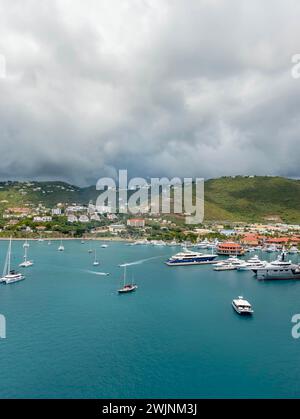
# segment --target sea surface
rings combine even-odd
[[[0,340],[0,398],[161,398],[300,397],[300,339],[293,339],[291,334],[293,314],[300,313],[300,281],[259,282],[248,272],[214,272],[211,266],[168,267],[162,262],[180,249],[175,247],[135,246],[114,242],[104,249],[99,241],[92,242],[92,247],[97,249],[100,266],[93,267],[93,255],[88,253],[90,245],[75,241],[65,241],[65,252],[57,252],[58,242],[30,242],[29,257],[35,261],[34,266],[25,270],[26,280],[12,285],[0,285],[0,313],[6,317],[7,337]],[[241,294],[252,303],[255,312],[252,318],[241,317],[232,310],[231,301]],[[139,288],[134,294],[118,295],[123,269],[117,265],[124,263],[132,264],[127,268],[128,282],[133,277]],[[13,243],[13,263],[15,267],[23,258],[23,242],[17,241]],[[0,241],[0,261],[3,266],[8,242]],[[276,254],[260,254],[261,258],[274,259]],[[109,272],[110,276],[102,276],[101,272]]]

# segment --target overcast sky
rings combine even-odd
[[[299,176],[300,134],[300,80],[291,77],[291,56],[300,52],[300,0],[84,0],[0,0],[0,52],[6,61],[6,77],[0,77],[0,179],[61,179],[80,184],[90,184],[103,175],[113,175],[117,169],[128,169],[133,176],[182,176],[215,177],[223,175],[256,174]]]

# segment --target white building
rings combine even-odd
[[[86,223],[88,223],[90,221],[88,216],[86,215],[80,215],[79,220],[79,222]]]
[[[51,211],[52,215],[56,215],[58,216],[62,214],[62,212],[61,208],[53,208]]]
[[[75,215],[71,214],[69,215],[68,216],[67,221],[71,223],[77,222],[78,220],[78,219]]]

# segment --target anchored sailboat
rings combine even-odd
[[[124,270],[123,283],[123,287],[118,290],[118,292],[119,294],[128,293],[135,291],[138,287],[137,285],[132,283],[130,284],[126,284],[126,265],[124,265]]]
[[[0,281],[1,282],[8,284],[20,281],[25,279],[25,276],[11,268],[11,261],[12,243],[12,239],[10,238],[8,249],[5,262],[3,273],[3,275]]]
[[[61,239],[60,246],[58,247],[58,251],[64,251],[65,250],[64,246],[62,242],[62,241]]]
[[[93,264],[94,266],[98,266],[99,265],[99,261],[97,259],[96,249],[95,248],[94,255],[94,260]]]
[[[18,265],[20,266],[18,267],[22,267],[26,268],[32,266],[34,264],[33,261],[27,259],[27,249],[29,248],[25,247],[24,254],[24,261]]]

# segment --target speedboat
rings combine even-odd
[[[182,252],[178,253],[167,260],[166,263],[169,266],[177,266],[182,265],[180,266],[189,265],[208,264],[213,263],[214,259],[218,256],[217,255],[209,254],[205,254],[197,252],[188,251],[186,248],[184,252]]]
[[[241,315],[245,315],[244,314],[248,315],[253,313],[252,307],[250,303],[241,296],[240,295],[237,299],[233,299],[232,304],[232,306],[237,313]]]

